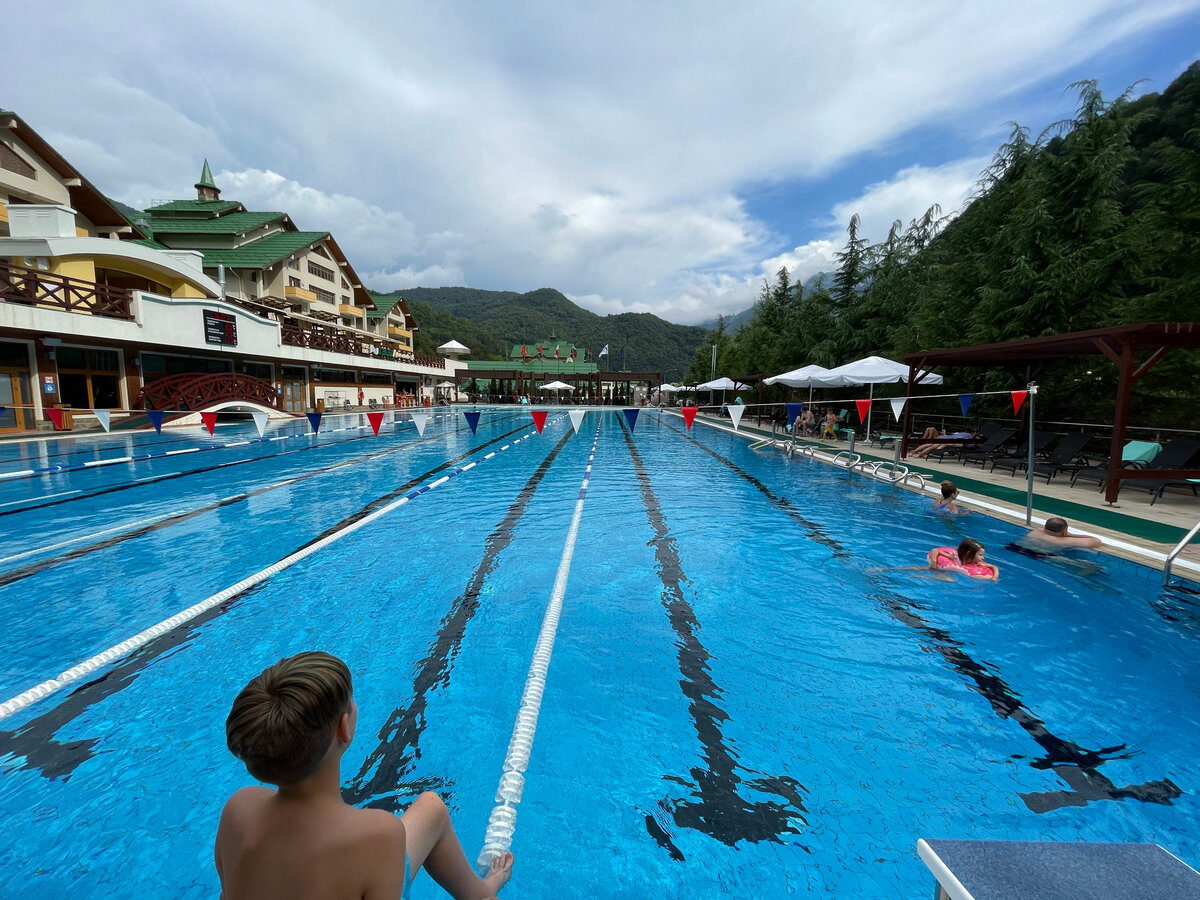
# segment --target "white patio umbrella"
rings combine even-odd
[[[764,379],[764,384],[768,385],[781,384],[796,388],[809,387],[809,402],[811,405],[813,388],[817,386],[826,387],[830,385],[818,380],[829,375],[830,370],[817,365],[809,365]]]
[[[869,385],[869,399],[873,400],[873,385],[877,383],[889,383],[908,382],[909,366],[903,363],[877,356],[870,356],[829,370],[827,374],[818,378],[815,383],[819,386]],[[930,373],[920,379],[921,383],[932,384],[943,384],[942,376]],[[869,407],[867,423],[867,434],[870,435],[871,411]]]
[[[663,383],[658,388],[659,393],[670,393],[682,391],[681,387],[668,383]]]
[[[439,354],[455,357],[458,355],[469,354],[470,352],[468,348],[456,340],[451,340],[436,348]]]
[[[725,391],[730,390],[736,391],[746,389],[747,385],[735,382],[727,377],[723,377],[711,381],[700,384],[697,386],[696,390],[722,391],[722,401],[724,404],[725,395]]]
[[[540,390],[558,391],[563,390],[574,391],[574,387],[560,381],[554,381],[541,385]]]

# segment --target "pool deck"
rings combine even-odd
[[[1103,539],[1107,552],[1160,568],[1166,556],[1200,519],[1200,499],[1187,492],[1167,492],[1151,506],[1149,493],[1124,491],[1116,504],[1110,507],[1094,484],[1071,487],[1068,476],[1060,475],[1047,485],[1044,478],[1034,478],[1033,518],[1036,525],[1049,516],[1060,516],[1068,520],[1072,531],[1093,534]],[[990,472],[984,467],[966,465],[952,458],[944,461],[908,459],[900,462],[911,471],[922,474],[927,481],[926,496],[941,496],[938,486],[942,480],[953,480],[960,489],[960,505],[1022,524],[1026,515],[1026,473]],[[1172,571],[1200,581],[1200,543],[1193,542],[1178,556]],[[802,443],[813,447],[822,459],[850,449],[847,441],[804,439]],[[892,462],[895,448],[869,447],[857,440],[853,451],[865,458]],[[753,440],[771,436],[769,429],[757,429],[747,415],[737,432]],[[733,425],[728,418],[700,415],[704,423],[731,430]],[[919,492],[919,487],[910,483],[903,488]]]

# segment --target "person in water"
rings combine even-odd
[[[957,505],[957,501],[959,493],[957,486],[951,480],[945,480],[940,484],[941,497],[934,500],[933,509],[944,509],[956,515],[963,514],[968,514],[969,510],[961,508]]]
[[[962,541],[957,549],[942,547],[933,548],[927,555],[930,569],[957,572],[975,578],[998,580],[999,571],[997,566],[984,562],[985,549],[981,543],[973,539],[967,538]]]
[[[1097,549],[1103,546],[1101,539],[1090,535],[1074,534],[1070,532],[1067,521],[1060,517],[1051,517],[1046,520],[1042,528],[1028,533],[1026,538],[1040,545],[1048,545],[1060,547],[1070,547],[1092,549]]]
[[[213,851],[224,900],[247,898],[408,898],[412,878],[423,865],[436,882],[457,899],[492,898],[511,877],[512,853],[494,856],[486,877],[480,878],[468,863],[443,800],[431,791],[421,794],[400,818],[385,810],[354,808],[341,797],[340,761],[354,736],[358,712],[348,668],[340,659],[322,652],[305,652],[282,660],[252,679],[236,698],[226,722],[227,745],[254,778],[278,787],[246,786],[232,795],[223,809]]]

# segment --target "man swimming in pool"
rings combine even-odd
[[[227,745],[254,778],[277,786],[277,790],[259,786],[243,788],[230,797],[223,811],[215,842],[215,860],[224,900],[275,898],[407,898],[412,878],[423,865],[436,882],[458,900],[493,897],[511,877],[512,853],[494,857],[486,878],[477,877],[465,855],[441,798],[429,791],[418,797],[400,818],[382,810],[353,808],[344,802],[340,789],[340,761],[356,730],[357,712],[349,670],[341,660],[322,652],[307,652],[282,660],[255,677],[237,696],[226,722]]]
[[[1025,538],[1041,545],[1095,549],[1103,546],[1102,540],[1094,536],[1070,533],[1067,521],[1059,517],[1051,517],[1046,520],[1042,529],[1030,531]]]

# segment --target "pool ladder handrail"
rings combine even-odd
[[[853,453],[847,450],[844,450],[837,453],[831,461],[833,465],[846,468],[849,471],[861,463],[862,459],[861,455]]]
[[[1185,547],[1193,540],[1200,531],[1200,520],[1189,531],[1167,556],[1164,563],[1163,576],[1163,586],[1166,587],[1169,582],[1172,564]]]

